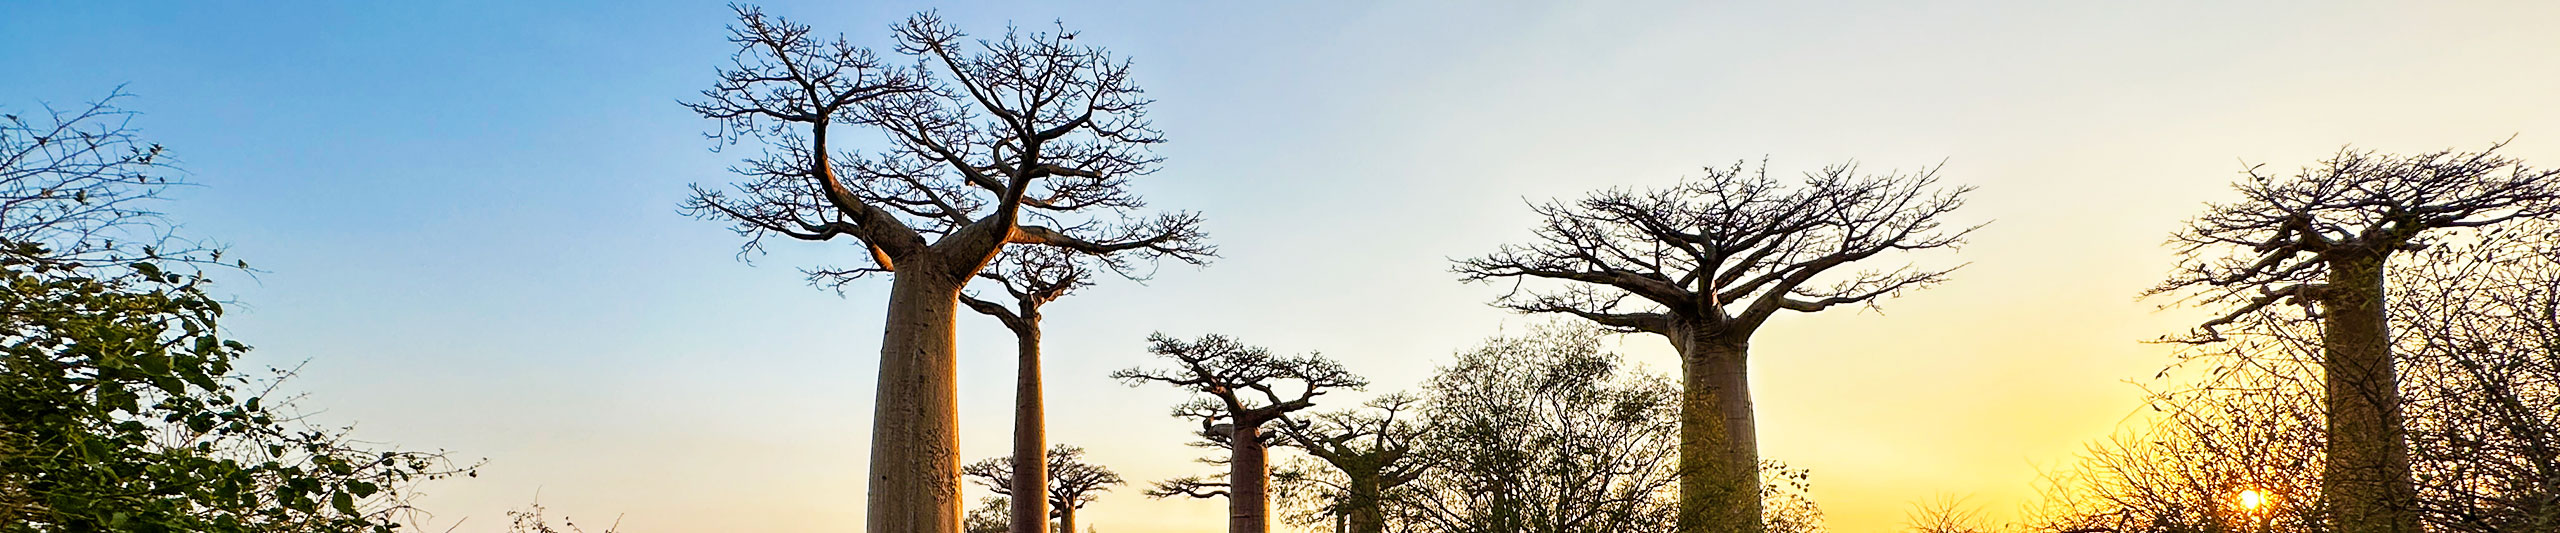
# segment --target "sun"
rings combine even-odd
[[[2238,498],[2238,502],[2241,507],[2250,511],[2256,511],[2266,503],[2266,495],[2255,489],[2247,489],[2239,493]]]

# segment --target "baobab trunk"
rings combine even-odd
[[[1231,436],[1232,449],[1230,478],[1230,533],[1268,533],[1267,485],[1268,481],[1267,454],[1265,445],[1260,438],[1261,422],[1251,424],[1237,423]]]
[[[871,533],[958,533],[961,507],[956,407],[956,365],[954,331],[958,294],[965,280],[936,274],[933,268],[904,268],[894,276],[887,311],[876,391],[866,530]]]
[[[1385,529],[1382,510],[1383,497],[1380,480],[1373,476],[1354,476],[1349,479],[1347,499],[1351,506],[1347,511],[1349,533],[1384,533]]]
[[[1040,346],[1041,334],[1037,315],[1020,317],[1020,327],[1015,331],[1018,343],[1017,398],[1011,487],[1011,533],[1044,533],[1048,522],[1048,481]]]
[[[2331,261],[2323,304],[2325,396],[2329,439],[2322,489],[2323,496],[2334,504],[2336,527],[2343,533],[2420,533],[2394,359],[2390,354],[2384,273],[2385,254],[2373,253],[2341,257]]]
[[[1763,531],[1759,490],[1756,426],[1747,376],[1748,340],[1708,334],[1693,334],[1682,342],[1676,342],[1683,360],[1683,394],[1680,416],[1680,493],[1678,531],[1682,533],[1758,533]]]
[[[1072,504],[1058,508],[1059,533],[1071,533],[1074,531],[1075,519],[1075,509]]]

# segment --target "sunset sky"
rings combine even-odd
[[[2033,500],[2040,472],[2068,467],[2084,445],[2140,422],[2141,383],[2174,359],[2174,349],[2140,342],[2190,325],[2199,313],[2134,298],[2170,268],[2163,239],[2250,164],[2289,171],[2350,145],[2393,152],[2475,149],[2515,136],[2506,153],[2547,168],[2560,158],[2560,2],[2048,1],[2005,2],[1217,2],[969,3],[940,11],[977,36],[1059,22],[1135,63],[1169,160],[1135,187],[1156,207],[1203,211],[1223,256],[1208,268],[1168,267],[1146,285],[1112,279],[1049,310],[1050,435],[1133,480],[1078,516],[1105,533],[1206,531],[1223,522],[1223,501],[1153,501],[1138,495],[1146,482],[1202,472],[1170,387],[1126,388],[1105,374],[1149,361],[1146,335],[1224,333],[1283,352],[1319,351],[1376,381],[1372,393],[1411,389],[1454,352],[1537,320],[1488,307],[1502,287],[1458,283],[1449,261],[1527,239],[1533,201],[1615,186],[1658,186],[1742,159],[1788,175],[1850,160],[1877,171],[1941,165],[1948,182],[1981,187],[1956,220],[1991,223],[1961,250],[1908,257],[1927,266],[1969,263],[1946,284],[1861,311],[1781,315],[1753,343],[1762,455],[1808,469],[1834,532],[1894,531],[1913,503],[1960,497],[2002,519]],[[228,279],[233,328],[261,364],[303,368],[290,386],[322,423],[355,423],[371,439],[488,460],[479,477],[428,484],[429,531],[500,531],[505,510],[535,500],[592,526],[620,516],[625,531],[858,531],[885,279],[835,293],[808,287],[797,267],[861,261],[851,244],[780,243],[742,263],[732,232],[677,212],[687,184],[724,185],[740,152],[711,153],[705,122],[676,104],[706,89],[731,52],[720,2],[13,2],[0,5],[0,107],[75,106],[123,85],[146,138],[169,146],[196,183],[165,208],[193,234],[220,240],[262,272]],[[961,317],[962,439],[967,460],[1007,454],[1013,342],[991,319]],[[925,3],[772,1],[766,11],[886,50],[887,27]],[[1664,341],[1629,335],[1617,346],[1657,372],[1678,369]]]

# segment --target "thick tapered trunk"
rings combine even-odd
[[[1075,509],[1072,505],[1058,508],[1057,513],[1059,528],[1059,533],[1071,533],[1075,531]]]
[[[1044,533],[1049,521],[1047,491],[1048,483],[1043,396],[1040,357],[1041,334],[1037,315],[1021,317],[1015,329],[1018,345],[1016,408],[1013,440],[1014,448],[1010,492],[1018,496],[1011,500],[1011,533]]]
[[[1268,527],[1268,484],[1267,449],[1260,437],[1260,420],[1249,423],[1236,423],[1231,436],[1231,470],[1229,479],[1230,533],[1268,533]]]
[[[1348,485],[1347,503],[1348,529],[1349,533],[1384,533],[1384,519],[1382,509],[1383,492],[1376,476],[1352,476]]]
[[[868,482],[867,532],[874,533],[959,533],[961,501],[956,412],[956,378],[954,328],[958,294],[964,279],[936,275],[929,269],[903,269],[894,275],[881,347]]]
[[[1740,335],[1693,333],[1672,340],[1683,361],[1683,395],[1680,413],[1680,495],[1677,525],[1679,533],[1760,533],[1763,529],[1759,489],[1756,426],[1747,376],[1748,340]]]
[[[2322,298],[2326,414],[2329,434],[2322,493],[2333,506],[2336,529],[2343,533],[2416,533],[2420,531],[2394,359],[2390,353],[2384,277],[2384,254],[2345,256],[2330,262],[2327,293]]]

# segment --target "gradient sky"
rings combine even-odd
[[[1138,482],[1199,473],[1170,389],[1121,387],[1104,374],[1143,363],[1146,333],[1226,333],[1285,352],[1321,350],[1392,391],[1412,387],[1454,351],[1529,320],[1487,307],[1497,288],[1456,282],[1447,261],[1525,239],[1532,219],[1522,203],[1605,187],[1664,185],[1701,167],[1762,158],[1786,174],[1853,159],[1877,171],[1942,163],[1948,180],[1982,187],[1960,220],[1994,222],[1958,253],[1918,257],[1924,264],[1972,263],[1947,284],[1864,311],[1784,316],[1757,336],[1753,368],[1765,456],[1808,468],[1834,531],[1890,531],[1913,502],[1960,496],[2002,518],[2032,499],[2040,470],[2067,466],[2085,444],[2138,420],[2139,382],[2172,360],[2170,349],[2138,342],[2189,324],[2197,313],[2133,299],[2171,264],[2161,240],[2250,163],[2290,170],[2350,144],[2393,152],[2477,147],[2518,134],[2510,154],[2560,166],[2560,4],[2545,2],[2015,1],[2005,2],[1323,3],[1010,3],[943,6],[946,17],[980,35],[1058,20],[1136,62],[1170,161],[1137,187],[1157,206],[1204,211],[1224,257],[1207,269],[1169,268],[1147,286],[1113,281],[1051,307],[1051,434]],[[489,460],[480,477],[427,485],[434,531],[500,531],[503,511],[535,499],[588,523],[620,517],[627,531],[857,531],[884,280],[837,294],[807,287],[794,267],[860,260],[850,245],[784,243],[744,264],[727,229],[676,213],[687,183],[726,184],[733,155],[708,152],[704,122],[674,104],[706,87],[728,54],[726,8],[715,2],[481,2],[0,2],[0,106],[76,105],[124,83],[147,137],[171,147],[198,183],[167,208],[194,234],[218,238],[265,273],[226,286],[243,303],[230,323],[265,365],[307,363],[295,385],[322,422],[357,423],[368,438]],[[989,319],[962,317],[962,438],[967,459],[1005,454],[1011,378],[1009,336]],[[1109,533],[1215,529],[1223,502],[1149,501],[1129,486],[1096,502],[1081,519]],[[868,2],[771,2],[767,10],[877,46],[888,24],[924,6]],[[1663,341],[1627,336],[1621,347],[1658,371],[1677,369]]]

